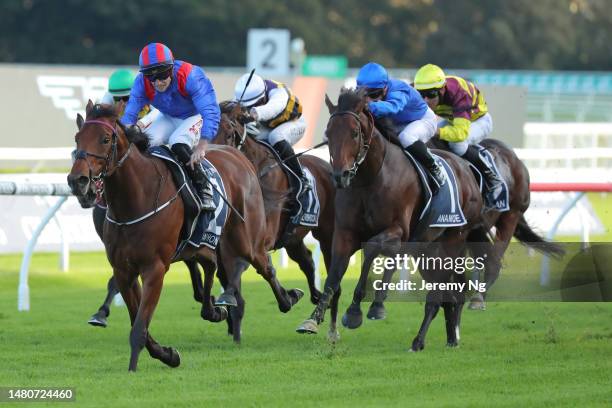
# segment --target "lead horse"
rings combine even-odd
[[[335,203],[335,223],[331,263],[321,299],[311,316],[298,327],[297,331],[301,333],[317,333],[328,305],[332,305],[332,316],[338,300],[337,292],[351,256],[365,243],[361,274],[352,302],[343,320],[348,326],[358,327],[361,323],[361,312],[359,305],[365,294],[367,278],[371,263],[380,253],[393,257],[400,248],[400,243],[412,240],[426,244],[436,240],[442,243],[447,256],[457,257],[465,254],[467,237],[471,231],[482,227],[481,209],[483,204],[480,192],[467,164],[462,159],[445,152],[436,152],[444,157],[452,168],[458,181],[460,205],[467,221],[465,226],[450,228],[422,228],[418,221],[424,202],[421,185],[416,170],[400,148],[387,141],[376,128],[363,93],[352,90],[342,90],[336,107],[326,96],[326,103],[331,114],[327,129],[330,156],[335,184],[338,188]],[[412,344],[412,350],[417,351],[424,348],[425,335],[431,322],[442,305],[445,311],[448,346],[458,345],[459,325],[464,298],[461,292],[449,294],[453,301],[435,291],[430,291],[427,295],[424,318],[418,334]],[[430,269],[421,271],[426,281],[439,282],[464,281],[465,277],[452,271]]]
[[[164,275],[168,270],[178,243],[184,217],[184,205],[170,172],[161,160],[146,154],[140,141],[147,137],[133,129],[127,130],[118,120],[116,111],[108,105],[94,105],[90,100],[86,108],[86,121],[79,115],[77,119],[79,130],[75,137],[77,148],[76,159],[68,176],[68,184],[80,201],[89,194],[91,182],[103,177],[108,209],[108,216],[104,225],[103,238],[108,259],[113,268],[113,274],[128,308],[132,327],[130,333],[131,356],[128,369],[135,372],[140,352],[145,346],[151,356],[171,367],[180,365],[180,356],[176,349],[159,345],[150,334],[148,328],[161,293]],[[220,171],[226,190],[228,200],[244,219],[231,211],[222,232],[219,247],[224,254],[224,261],[231,265],[238,259],[248,262],[267,280],[274,292],[281,310],[287,311],[300,299],[299,291],[293,290],[287,291],[279,284],[266,251],[272,244],[265,232],[266,224],[261,191],[253,166],[236,150],[230,147],[218,147],[207,151],[207,159]],[[195,259],[203,268],[205,273],[202,312],[215,322],[225,319],[221,308],[213,306],[210,294],[217,264],[217,256],[214,250],[207,247],[194,248],[188,246],[174,260]],[[225,272],[229,276],[236,271],[230,266]],[[142,279],[142,290],[137,278]],[[112,224],[108,218],[115,220]]]
[[[300,160],[302,165],[311,172],[316,182],[316,190],[320,205],[318,225],[314,227],[298,226],[286,234],[293,197],[287,193],[291,188],[286,173],[282,170],[272,152],[248,134],[242,120],[244,113],[239,104],[232,102],[222,102],[220,106],[222,114],[219,130],[213,142],[234,147],[241,151],[256,168],[265,199],[267,224],[269,233],[274,236],[275,248],[285,248],[289,257],[297,263],[307,279],[310,291],[311,303],[317,304],[321,295],[315,284],[315,270],[311,252],[304,243],[305,236],[310,232],[319,242],[325,265],[329,267],[331,259],[331,251],[334,223],[334,202],[336,190],[331,179],[331,166],[320,158],[310,155],[301,155]],[[235,293],[238,303],[238,309],[230,308],[230,319],[236,327],[230,327],[230,331],[236,338],[240,323],[234,320],[242,318],[244,311],[244,300],[237,288],[240,284],[237,282],[220,296],[224,297]]]

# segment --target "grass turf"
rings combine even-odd
[[[366,321],[359,330],[341,329],[342,340],[334,346],[326,341],[327,320],[318,336],[299,335],[293,331],[313,310],[306,297],[288,315],[281,314],[267,285],[251,269],[245,274],[243,290],[247,303],[242,345],[236,346],[226,334],[226,323],[214,324],[199,319],[199,306],[193,301],[186,267],[177,263],[167,274],[163,293],[151,326],[151,334],[162,344],[177,347],[183,359],[180,367],[172,370],[142,351],[137,374],[127,373],[129,321],[125,307],[112,307],[108,329],[93,328],[85,323],[102,301],[110,269],[103,253],[81,253],[71,256],[71,271],[65,274],[57,270],[57,254],[38,254],[33,257],[30,276],[31,312],[16,312],[16,297],[20,256],[0,256],[0,386],[39,387],[75,387],[77,403],[50,403],[54,406],[213,406],[463,406],[610,406],[612,402],[612,303],[490,303],[487,312],[464,311],[460,348],[446,349],[442,313],[432,324],[423,353],[408,353],[409,345],[421,322],[423,306],[417,303],[387,303],[388,317],[385,321]],[[301,274],[293,267],[278,272],[284,286],[307,289]],[[354,267],[347,274],[341,312],[347,306],[357,273]]]

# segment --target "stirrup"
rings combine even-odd
[[[206,194],[202,194],[204,195],[199,195],[199,198],[201,202],[200,209],[206,211],[213,211],[217,208],[212,197]]]

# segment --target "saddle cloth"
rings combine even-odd
[[[502,191],[495,200],[491,200],[486,193],[487,188],[484,182],[483,183],[484,178],[478,169],[470,163],[470,167],[478,182],[480,190],[484,198],[486,207],[495,209],[496,211],[503,212],[509,210],[509,190],[507,184],[503,178],[501,173],[497,167],[494,159],[491,153],[487,149],[480,145],[476,145],[479,150],[479,152],[491,170],[496,173],[499,178],[503,181],[502,186]]]
[[[276,151],[271,145],[264,141],[253,139],[270,150],[273,155],[281,166],[287,176],[292,178],[298,187],[297,197],[300,197],[296,201],[298,206],[298,210],[295,216],[292,217],[292,223],[295,225],[300,225],[308,227],[314,227],[318,226],[318,221],[320,213],[320,202],[317,193],[317,187],[315,178],[308,168],[302,166],[304,173],[309,180],[312,187],[308,192],[302,195],[303,185],[301,180],[282,160]]]
[[[151,155],[162,159],[172,173],[175,183],[179,187],[185,210],[184,222],[180,239],[175,253],[175,257],[189,244],[198,248],[204,245],[212,249],[216,249],[224,225],[229,215],[229,208],[226,202],[221,198],[221,194],[227,197],[223,181],[217,169],[205,158],[200,164],[207,178],[213,186],[213,200],[216,207],[216,211],[200,211],[199,206],[200,200],[186,175],[182,165],[176,160],[173,154],[167,146],[158,146],[150,149]]]
[[[458,187],[456,178],[452,169],[445,159],[432,153],[435,159],[440,166],[445,175],[446,182],[434,196],[428,183],[428,173],[418,161],[409,153],[405,150],[403,150],[415,167],[419,176],[424,193],[425,205],[419,217],[419,220],[429,220],[429,227],[455,227],[465,225],[467,222],[461,208],[458,192]]]

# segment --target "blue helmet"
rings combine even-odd
[[[369,62],[360,69],[357,76],[357,88],[381,89],[388,85],[388,75],[386,69],[381,65],[377,63],[373,62]]]

